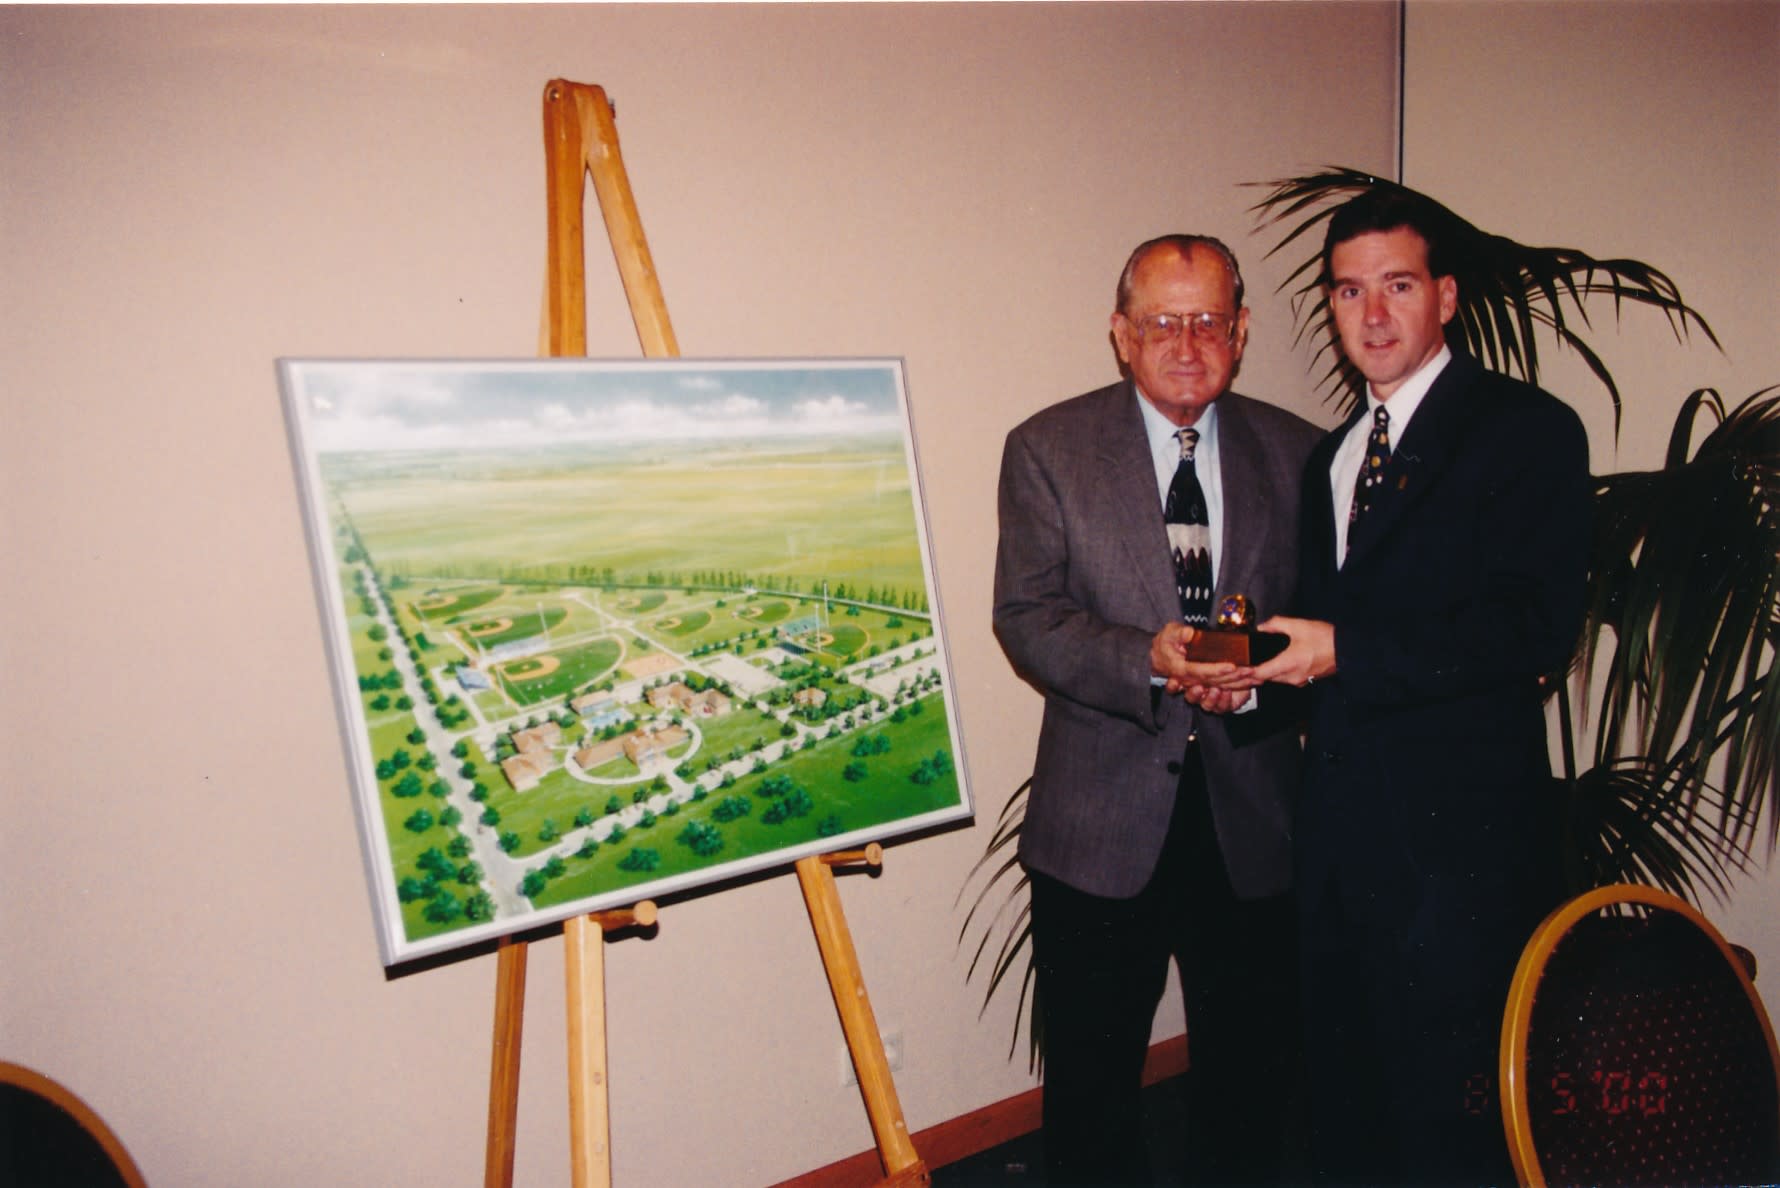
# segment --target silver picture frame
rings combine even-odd
[[[972,805],[900,359],[592,361],[282,359],[277,367],[382,962],[389,967],[609,907],[687,891],[823,853],[967,820]]]

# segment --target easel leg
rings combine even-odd
[[[602,88],[556,79],[547,84],[543,98],[547,204],[546,296],[542,346],[549,356],[576,356],[586,352],[584,217],[585,179],[591,172],[644,352],[652,358],[679,354],[620,155],[611,105]],[[655,904],[645,901],[631,911],[598,913],[564,922],[569,1049],[571,1166],[574,1188],[604,1188],[611,1183],[603,959],[604,929],[654,924]]]
[[[844,856],[803,857],[795,866],[845,1036],[857,1072],[860,1089],[889,1184],[929,1184],[929,1173],[913,1147],[851,940],[828,859],[845,860]]]
[[[492,1050],[488,1129],[485,1159],[485,1185],[489,1188],[510,1188],[513,1177],[519,1079],[527,957],[527,943],[509,938],[503,940],[498,951],[497,986]]]
[[[603,958],[603,928],[596,914],[567,920],[564,925],[568,1023],[568,1058],[572,1184],[577,1188],[608,1188],[611,1183]]]
[[[678,357],[679,350],[621,155],[611,103],[601,87],[555,79],[546,86],[543,103],[546,155],[547,221],[547,260],[545,353],[551,356],[574,356],[586,353],[584,215],[585,180],[591,176],[641,345],[649,358]]]

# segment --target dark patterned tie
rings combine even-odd
[[[1209,627],[1212,590],[1211,537],[1206,498],[1196,474],[1194,458],[1199,435],[1195,428],[1177,430],[1176,436],[1180,442],[1181,458],[1167,494],[1164,513],[1183,621],[1195,627]]]
[[[1375,502],[1386,466],[1391,455],[1388,427],[1389,417],[1386,407],[1381,403],[1375,410],[1373,429],[1367,441],[1365,457],[1358,473],[1348,519],[1348,543],[1351,550],[1354,527]]]

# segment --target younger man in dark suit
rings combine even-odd
[[[1150,1169],[1141,1128],[1140,1075],[1171,955],[1182,975],[1190,1051],[1187,1156],[1192,1178],[1217,1185],[1251,1182],[1273,1175],[1295,1066],[1290,886],[1291,801],[1299,779],[1300,749],[1294,723],[1271,721],[1266,708],[1211,718],[1168,690],[1191,684],[1208,709],[1234,710],[1232,695],[1197,687],[1207,669],[1185,661],[1183,645],[1218,596],[1244,592],[1260,607],[1285,606],[1294,591],[1301,467],[1319,432],[1296,416],[1227,391],[1246,343],[1248,320],[1237,263],[1225,245],[1204,236],[1166,236],[1135,249],[1121,278],[1110,328],[1128,380],[1044,409],[1009,433],[1003,457],[993,624],[1014,666],[1045,695],[1045,712],[1018,854],[1030,877],[1034,960],[1046,1048],[1043,1137],[1049,1185],[1149,1183]]]
[[[1313,687],[1296,845],[1314,1160],[1325,1182],[1424,1185],[1512,1183],[1494,1087],[1496,1041],[1508,983],[1521,946],[1556,899],[1554,820],[1540,677],[1565,663],[1582,620],[1591,499],[1586,436],[1575,414],[1544,391],[1486,370],[1444,339],[1459,296],[1443,238],[1445,211],[1413,195],[1380,187],[1352,200],[1332,217],[1324,244],[1324,277],[1344,354],[1369,380],[1367,405],[1316,447],[1305,474],[1299,617],[1261,623],[1292,638],[1288,650],[1247,677]]]

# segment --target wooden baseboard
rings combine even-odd
[[[1040,1129],[1042,1088],[1035,1088],[919,1131],[910,1137],[916,1152],[929,1169],[942,1167]],[[885,1175],[875,1147],[780,1183],[773,1188],[863,1188],[881,1183]],[[1187,1065],[1186,1037],[1182,1035],[1152,1045],[1146,1058],[1142,1082],[1147,1086],[1183,1073]]]

